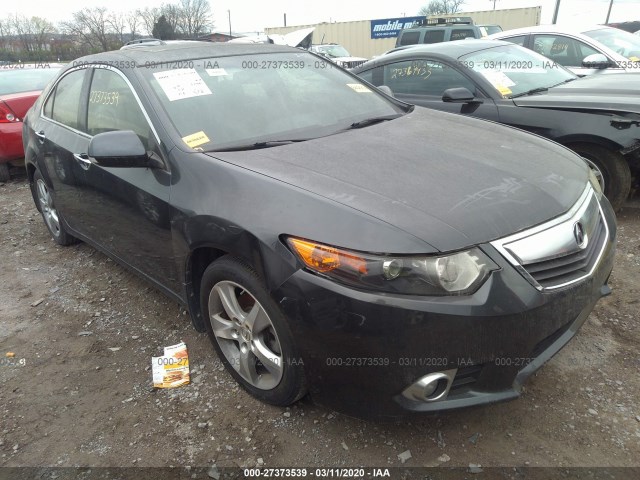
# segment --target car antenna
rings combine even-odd
[[[321,40],[321,44],[324,44],[325,33],[324,32]]]

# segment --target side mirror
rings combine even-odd
[[[94,136],[89,144],[88,151],[88,156],[94,159],[96,164],[106,167],[133,167],[158,168],[162,166],[160,161],[149,156],[138,136],[132,130],[123,130],[100,133]]]
[[[394,94],[392,90],[388,86],[384,85],[380,86],[377,88],[385,94],[391,97],[394,97]]]
[[[448,89],[443,92],[442,101],[448,103],[483,103],[483,100],[475,97],[467,88],[463,87],[457,87]]]
[[[593,54],[584,58],[581,65],[585,68],[601,69],[605,69],[611,66],[609,59],[603,54]]]

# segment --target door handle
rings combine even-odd
[[[87,154],[83,153],[80,154],[74,153],[73,156],[80,164],[81,167],[86,170],[92,165],[92,163]]]
[[[34,132],[40,143],[43,144],[46,138],[46,136],[43,130],[39,131]]]

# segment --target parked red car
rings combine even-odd
[[[22,120],[49,81],[56,75],[62,65],[45,63],[35,64],[13,63],[15,64],[0,64],[0,181],[7,181],[9,177],[9,164],[24,157],[22,138]]]

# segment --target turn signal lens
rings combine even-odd
[[[308,268],[319,272],[326,273],[341,267],[347,267],[361,274],[366,274],[368,270],[365,259],[339,249],[321,244],[296,238],[287,238],[289,244],[298,255]]]

